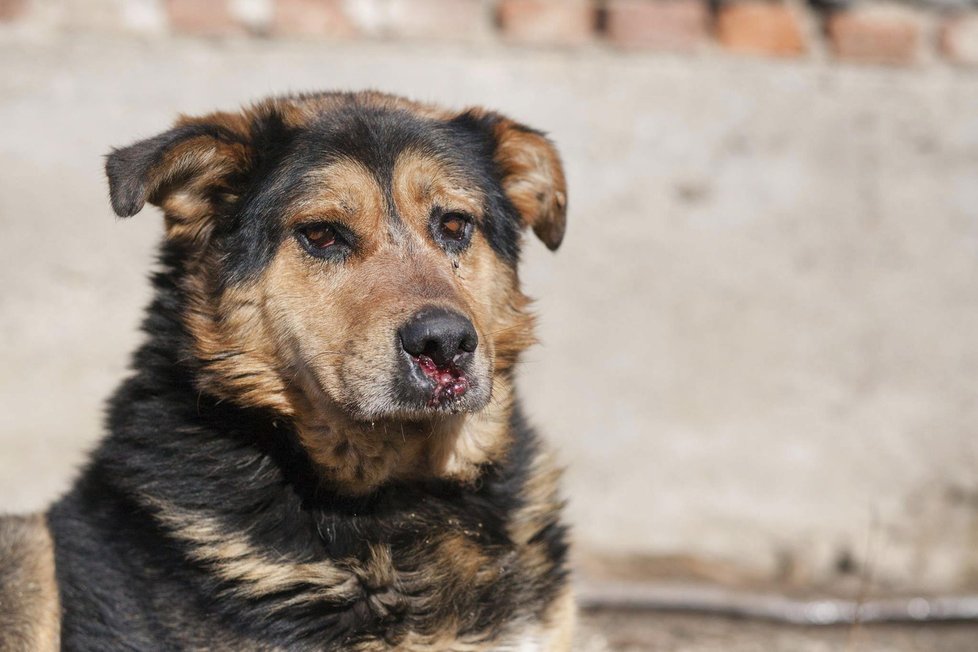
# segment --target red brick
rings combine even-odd
[[[734,52],[770,56],[788,57],[802,55],[807,50],[797,14],[792,8],[780,3],[757,0],[747,0],[723,5],[719,10],[716,21],[716,38],[727,49]]]
[[[709,12],[705,0],[610,0],[607,5],[606,37],[614,44],[626,48],[643,48],[678,51],[691,51],[706,41]]]
[[[940,35],[940,45],[942,54],[950,60],[956,63],[968,65],[978,65],[978,12],[950,18],[942,25]]]
[[[480,39],[488,36],[492,26],[491,15],[485,3],[480,0],[388,0],[385,32],[395,36],[412,37],[441,40],[465,40]]]
[[[357,29],[343,8],[343,0],[275,0],[272,22],[272,33],[279,35],[311,36],[333,38],[348,38],[356,35]]]
[[[170,25],[174,32],[199,36],[219,36],[242,33],[246,30],[237,22],[230,11],[227,0],[166,0],[166,9]]]
[[[498,7],[498,19],[505,38],[514,42],[538,45],[574,45],[583,43],[593,38],[596,20],[596,11],[594,6],[586,0],[501,0]]]
[[[836,57],[849,61],[898,65],[911,63],[916,59],[920,37],[920,25],[917,14],[909,9],[893,6],[870,6],[835,12],[829,16],[826,26],[831,48]]]
[[[15,20],[21,17],[26,13],[27,5],[27,0],[0,0],[0,22],[7,22]]]

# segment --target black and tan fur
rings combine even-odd
[[[563,237],[566,198],[562,168],[552,144],[539,133],[483,109],[454,112],[376,93],[276,97],[242,111],[181,119],[171,131],[112,153],[106,162],[113,208],[120,216],[134,215],[147,201],[162,208],[167,228],[145,327],[146,341],[134,356],[133,371],[110,402],[107,435],[70,492],[41,519],[9,519],[0,526],[0,648],[87,650],[568,650],[574,609],[566,573],[566,542],[554,463],[523,417],[513,387],[514,366],[534,335],[516,271],[522,230],[528,226],[553,250]],[[464,395],[443,403],[415,404],[399,388],[395,335],[403,321],[429,305],[467,315],[479,336]],[[344,249],[325,260],[302,248],[303,225],[325,221],[342,234]],[[472,231],[464,246],[444,243],[434,225],[447,210],[466,217]]]

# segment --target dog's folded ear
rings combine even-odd
[[[493,112],[484,112],[477,109],[465,113],[462,117],[476,122],[489,131],[494,141],[494,159],[502,178],[503,190],[518,211],[525,225],[531,227],[536,235],[552,250],[556,250],[562,242],[566,228],[567,192],[563,167],[554,144],[542,133]]]
[[[506,120],[496,127],[497,145],[495,158],[503,172],[503,188],[527,224],[549,249],[556,250],[562,242],[566,228],[567,192],[562,163],[553,143],[539,132]]]
[[[128,217],[137,214],[147,201],[162,207],[179,219],[191,219],[209,211],[214,197],[230,189],[227,182],[237,172],[241,172],[250,157],[248,133],[240,114],[215,113],[201,118],[182,118],[172,130],[121,149],[114,150],[108,155],[105,166],[113,209],[119,216]]]

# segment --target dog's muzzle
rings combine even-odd
[[[415,314],[397,331],[402,351],[402,398],[420,407],[435,408],[444,406],[449,407],[463,398],[472,387],[473,380],[469,374],[478,344],[478,336],[472,322],[466,317],[454,311],[438,307],[425,307]]]

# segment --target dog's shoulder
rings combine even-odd
[[[0,516],[0,649],[10,651],[43,651],[59,649],[59,596],[55,577],[54,554],[52,540],[43,516]]]

